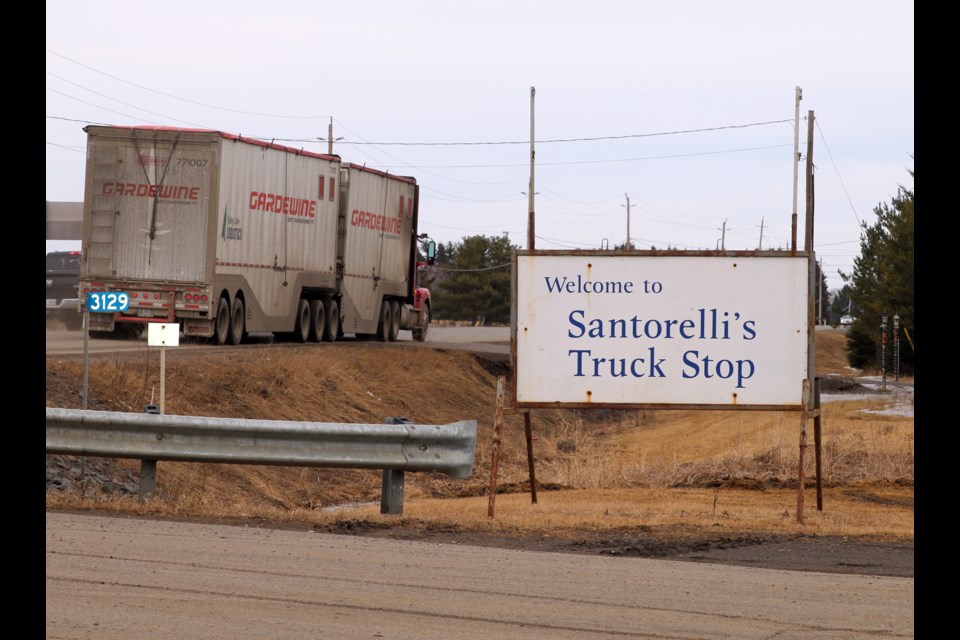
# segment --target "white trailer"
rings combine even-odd
[[[339,156],[313,153],[212,130],[153,127],[90,126],[85,129],[88,137],[83,222],[81,306],[85,306],[87,291],[121,291],[129,294],[129,309],[119,313],[89,313],[89,328],[95,335],[114,333],[125,328],[141,329],[149,322],[179,323],[184,334],[237,345],[250,333],[269,332],[288,335],[298,341],[334,341],[346,333],[395,341],[400,330],[412,330],[414,339],[424,340],[430,319],[430,292],[418,286],[418,187],[415,178],[396,176],[343,162]]]

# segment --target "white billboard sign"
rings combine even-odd
[[[803,401],[803,383],[807,377],[810,332],[808,317],[810,255],[784,255],[776,252],[718,255],[632,252],[628,255],[585,252],[518,251],[515,255],[513,308],[515,405],[519,407],[569,406],[576,407],[622,405],[660,407],[700,406],[707,408],[798,408]]]

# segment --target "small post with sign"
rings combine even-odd
[[[165,347],[177,347],[179,343],[179,323],[150,323],[148,327],[148,346],[160,346],[160,388],[159,415],[165,415]],[[143,459],[141,463],[140,486],[140,502],[143,503],[156,492],[157,460]]]
[[[148,325],[148,346],[156,346],[160,347],[160,399],[159,406],[161,415],[165,414],[165,351],[166,347],[177,347],[179,344],[179,335],[180,331],[178,323],[153,323]]]
[[[84,354],[83,379],[83,408],[87,409],[88,373],[88,349],[90,313],[113,313],[126,311],[129,307],[129,296],[126,292],[114,291],[89,291],[86,296],[83,313]]]

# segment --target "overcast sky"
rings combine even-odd
[[[458,242],[469,235],[508,236],[513,244],[526,247],[533,127],[536,249],[598,248],[625,242],[629,233],[636,248],[756,250],[790,248],[794,197],[795,87],[801,87],[797,205],[799,247],[803,249],[808,112],[814,112],[815,247],[831,289],[842,285],[837,269],[849,272],[859,251],[860,222],[874,223],[874,208],[895,196],[900,185],[913,189],[914,117],[914,7],[906,0],[780,2],[693,0],[675,2],[528,0],[366,2],[169,0],[159,3],[46,1],[46,201],[82,202],[86,123],[201,127],[270,140],[316,152],[327,152],[328,125],[333,124],[334,149],[344,160],[415,177],[421,186],[420,229],[439,242]]]

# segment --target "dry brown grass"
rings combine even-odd
[[[497,477],[496,518],[487,518],[496,380],[491,366],[469,354],[372,343],[339,343],[332,345],[272,345],[227,352],[183,350],[167,354],[165,409],[170,414],[373,424],[391,416],[405,416],[423,424],[445,424],[469,418],[479,421],[474,476],[458,481],[439,474],[407,474],[403,522],[502,533],[526,532],[561,537],[592,531],[638,527],[689,527],[725,531],[748,531],[913,539],[914,418],[873,413],[903,399],[889,394],[826,403],[823,408],[822,475],[826,508],[816,511],[813,420],[808,422],[804,467],[804,524],[796,524],[801,423],[799,412],[544,410],[533,413],[538,504],[531,504],[522,415],[505,414]],[[374,471],[161,462],[158,468],[159,497],[141,505],[135,497],[48,490],[45,502],[50,509],[82,509],[217,518],[243,517],[324,524],[346,521],[397,522],[399,517],[379,515],[380,472]],[[158,401],[159,359],[155,349],[90,359],[88,408],[140,412],[145,404]],[[47,358],[47,406],[81,407],[82,360],[77,357]],[[816,332],[819,374],[843,372],[845,359],[836,355],[839,332]],[[118,461],[122,467],[136,473],[137,461]]]

